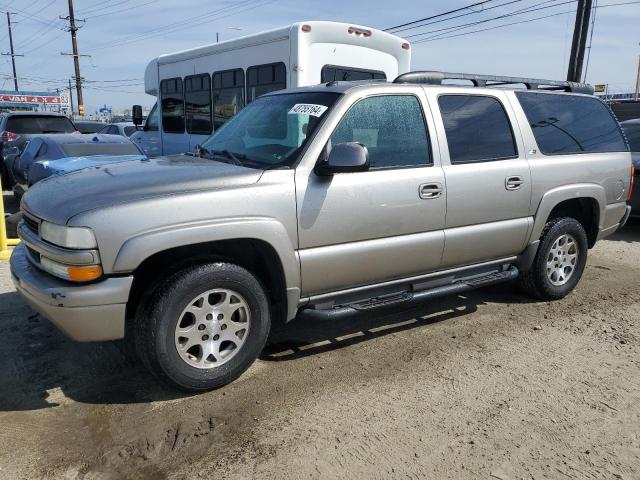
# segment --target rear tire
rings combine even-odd
[[[263,288],[257,279],[245,269],[229,263],[210,263],[185,269],[172,276],[153,293],[142,307],[135,321],[134,330],[136,349],[141,360],[150,371],[162,380],[180,389],[191,391],[204,391],[220,387],[233,381],[248,369],[259,356],[266,342],[270,328],[269,304]]]
[[[565,217],[551,220],[545,226],[533,264],[529,270],[521,274],[519,282],[524,291],[542,300],[555,300],[563,298],[571,292],[577,285],[583,273],[587,260],[588,242],[586,233],[582,225],[575,218]]]

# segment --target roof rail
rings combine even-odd
[[[465,80],[471,81],[474,87],[489,87],[505,85],[524,84],[527,89],[536,90],[556,90],[574,93],[580,93],[594,95],[594,88],[589,84],[567,81],[547,80],[522,77],[517,77],[486,75],[458,73],[451,73],[436,71],[417,71],[403,74],[397,77],[393,83],[416,83],[436,85],[442,85],[443,81],[448,79]]]

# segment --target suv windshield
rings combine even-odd
[[[624,130],[632,152],[640,152],[640,123],[627,124],[623,123],[622,126]]]
[[[338,98],[340,94],[330,93],[314,93],[310,92],[265,96],[257,99],[242,110],[202,144],[200,155],[257,168],[275,168],[293,164],[298,154],[319,124],[321,119]]]
[[[6,130],[18,134],[35,134],[58,133],[71,133],[77,130],[72,122],[66,117],[34,115],[21,115],[7,118]]]

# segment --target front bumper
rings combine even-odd
[[[15,248],[10,260],[10,266],[13,282],[18,292],[33,309],[49,320],[66,335],[75,340],[84,342],[120,339],[124,337],[125,315],[126,305],[133,280],[132,276],[106,279],[93,284],[79,285],[56,278],[36,268],[30,263],[25,245],[21,244]]]

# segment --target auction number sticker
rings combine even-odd
[[[327,106],[314,104],[295,104],[287,114],[310,115],[316,117],[321,117],[328,108]]]

